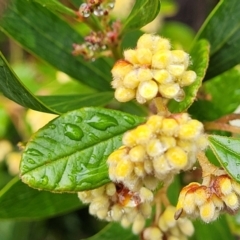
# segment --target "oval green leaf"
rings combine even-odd
[[[68,23],[44,7],[37,3],[31,2],[24,0],[9,0],[6,10],[0,19],[0,30],[1,30],[13,38],[29,51],[58,69],[68,74],[68,75],[93,88],[102,91],[106,91],[111,90],[110,82],[111,80],[111,65],[103,58],[99,59],[94,62],[88,62],[81,57],[76,57],[72,55],[73,43],[82,43],[84,40],[82,36],[72,28],[70,27]]]
[[[208,136],[210,147],[218,160],[222,166],[228,173],[232,178],[238,182],[240,182],[240,138],[232,138],[220,136],[212,135]]]
[[[112,239],[117,240],[139,240],[139,237],[133,234],[131,230],[132,229],[125,229],[118,223],[110,223],[98,233],[95,235],[89,238],[85,239],[86,240],[114,240]]]
[[[189,110],[190,114],[194,115],[194,117],[200,120],[205,121],[212,121],[217,119],[223,116],[231,113],[235,111],[240,104],[240,69],[237,67],[223,73],[223,74],[217,76],[209,81],[204,82],[202,89],[201,89],[205,96],[208,96],[208,100],[199,99],[198,101],[195,101]]]
[[[74,210],[82,206],[82,204],[79,200],[76,194],[66,194],[68,193],[60,194],[56,194],[49,192],[36,190],[29,187],[25,184],[20,181],[18,177],[16,177],[5,186],[0,192],[0,206],[1,204],[0,213],[0,219],[20,219],[29,220],[47,218],[66,213]]]
[[[176,102],[175,100],[171,100],[168,105],[170,111],[173,112],[181,112],[185,111],[189,108],[196,98],[197,93],[202,84],[202,81],[205,75],[208,66],[209,56],[209,51],[210,47],[208,41],[204,40],[200,40],[195,44],[190,52],[191,59],[192,61],[192,65],[188,68],[196,72],[197,76],[197,78],[195,82],[189,86],[188,86],[184,88],[185,94],[186,95],[183,101],[181,102]]]
[[[135,116],[118,111],[99,108],[85,108],[73,111],[62,115],[49,123],[32,136],[23,153],[20,167],[21,177],[25,183],[34,188],[58,192],[76,192],[96,188],[110,181],[108,177],[108,169],[106,160],[110,153],[121,145],[121,140],[123,133],[143,122],[145,118]]]
[[[150,22],[155,19],[155,17],[159,14],[160,8],[160,0],[137,0],[135,3],[131,12],[126,20],[126,21],[123,27],[123,31],[125,31],[140,28],[144,26]]]
[[[240,30],[239,17],[240,7],[239,0],[221,0],[209,16],[203,25],[196,37],[196,40],[203,38],[208,40],[211,45],[210,57],[210,61],[208,70],[206,74],[206,79],[209,79],[233,67],[240,62]]]
[[[8,98],[25,107],[26,107],[39,111],[58,114],[60,113],[56,111],[45,105],[26,88],[18,78],[10,67],[8,63],[0,51],[0,91]]]

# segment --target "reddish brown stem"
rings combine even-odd
[[[226,131],[228,132],[240,134],[240,128],[235,126],[230,125],[225,123],[219,122],[207,122],[203,124],[205,125],[204,126],[205,130],[217,130]]]

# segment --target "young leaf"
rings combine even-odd
[[[76,15],[76,13],[71,9],[65,6],[59,2],[55,0],[30,0],[36,2],[40,4],[44,7],[45,7],[50,10],[53,11],[57,11],[61,13],[66,14],[70,16],[75,17]]]
[[[72,211],[82,206],[82,204],[77,197],[76,194],[56,194],[44,191],[40,191],[30,188],[25,184],[20,181],[18,177],[16,177],[5,186],[0,192],[0,206],[1,204],[0,213],[0,219],[23,219],[28,220],[46,218],[51,217],[68,212]]]
[[[216,7],[209,16],[203,25],[198,34],[196,40],[203,38],[209,41],[211,46],[210,57],[210,62],[208,70],[206,74],[206,79],[211,78],[231,68],[240,62],[240,32],[239,17],[240,7],[239,0],[221,0]]]
[[[39,98],[44,104],[58,112],[63,113],[84,107],[97,106],[103,106],[109,102],[113,97],[113,92],[102,92],[100,93],[87,94],[73,95],[67,95],[55,96],[57,95],[51,96],[38,96],[38,100]]]
[[[110,181],[108,177],[108,170],[106,162],[108,155],[121,145],[121,138],[123,133],[143,122],[145,118],[135,116],[118,111],[99,108],[83,108],[83,109],[72,111],[60,116],[49,123],[32,136],[23,153],[20,168],[21,179],[30,186],[35,188],[57,192],[76,192],[90,189],[98,187]]]
[[[202,89],[205,96],[208,96],[208,100],[204,100],[200,99],[194,102],[189,111],[195,117],[203,121],[212,121],[221,117],[228,114],[232,113],[240,104],[240,91],[239,93],[240,85],[240,71],[238,68],[234,68],[230,70],[218,76],[217,76],[210,81],[206,81],[203,85]]]
[[[111,239],[118,240],[138,240],[139,238],[139,237],[133,234],[130,229],[125,229],[118,223],[110,223],[98,233],[95,235],[89,238],[85,239],[86,240],[113,240]]]
[[[3,94],[10,99],[25,107],[44,112],[53,113],[59,113],[46,106],[36,97],[25,87],[11,69],[3,55],[2,55],[0,51],[0,89]]]
[[[123,31],[125,31],[140,28],[144,26],[148,23],[155,19],[155,18],[158,14],[160,10],[160,0],[140,0],[136,1],[131,12],[126,20],[126,21],[123,27]]]
[[[26,49],[72,77],[95,89],[104,91],[111,90],[110,84],[111,76],[110,72],[111,66],[103,59],[99,59],[94,62],[88,62],[81,57],[76,57],[72,55],[73,43],[83,43],[83,38],[63,20],[56,15],[37,3],[32,3],[25,0],[10,0],[7,8],[0,20],[0,29],[20,43]]]
[[[220,136],[216,136],[212,135],[208,137],[210,145],[210,147],[215,155],[222,166],[228,173],[230,176],[238,182],[240,182],[240,167],[239,169],[240,163],[240,147],[239,149],[240,143],[240,138],[232,138]]]
[[[184,90],[186,95],[183,101],[181,102],[177,102],[174,100],[170,101],[168,106],[171,112],[182,112],[187,110],[191,105],[195,99],[198,91],[202,84],[202,81],[205,75],[206,70],[208,66],[209,54],[209,43],[205,40],[200,40],[195,44],[190,53],[192,64],[189,69],[190,69],[196,72],[197,76],[197,78],[195,82],[189,86],[185,87]]]

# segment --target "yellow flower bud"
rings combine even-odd
[[[119,78],[114,79],[111,83],[112,87],[115,89],[123,86],[123,80]]]
[[[137,176],[143,178],[146,174],[144,167],[144,163],[142,162],[136,162],[134,165],[134,171],[136,175]]]
[[[120,87],[116,89],[115,94],[115,98],[120,102],[126,102],[131,100],[135,98],[136,92],[135,90],[123,87]]]
[[[146,150],[149,156],[152,157],[160,156],[165,150],[165,149],[161,143],[158,139],[151,139],[148,143],[146,147]]]
[[[185,166],[187,166],[188,160],[187,153],[186,155],[185,151],[178,147],[173,147],[169,149],[168,149],[165,155],[167,159],[169,164],[176,169],[184,169]]]
[[[91,190],[91,192],[92,196],[96,197],[104,195],[105,190],[105,186],[104,186]]]
[[[136,145],[136,139],[137,141],[135,134],[136,130],[135,132],[135,128],[134,130],[128,131],[124,133],[122,140],[122,142],[125,146],[132,147]]]
[[[207,187],[203,186],[199,187],[194,193],[194,196],[196,205],[200,206],[204,204],[207,200],[209,197],[209,195],[207,191]]]
[[[132,162],[127,160],[123,160],[119,162],[116,167],[115,174],[118,180],[122,181],[126,178],[132,173],[133,169],[134,166]]]
[[[96,212],[96,216],[100,219],[104,220],[107,216],[108,212],[108,208],[102,208],[104,209],[100,209]]]
[[[172,76],[167,70],[163,69],[159,70],[153,70],[152,73],[153,73],[153,77],[158,83],[162,84],[173,83],[174,81],[173,77]]]
[[[138,145],[134,147],[129,151],[129,155],[132,162],[143,162],[145,157],[146,157],[146,152],[145,147],[141,145]]]
[[[150,116],[146,123],[150,128],[151,128],[152,132],[157,133],[159,132],[162,125],[162,123],[163,117],[158,115],[154,115]]]
[[[119,78],[121,79],[131,71],[132,71],[133,67],[129,62],[122,60],[120,60],[116,62],[113,67],[111,71],[112,74],[114,79],[119,79]]]
[[[178,124],[176,120],[172,118],[164,118],[162,121],[161,131],[164,135],[169,136],[175,136],[178,130]]]
[[[81,191],[83,192],[78,192],[78,196],[81,201],[85,204],[90,203],[92,199],[92,196],[91,191]]]
[[[153,50],[154,52],[163,51],[170,50],[171,47],[170,42],[168,39],[162,38],[160,37],[158,41],[157,40],[154,46],[153,45]]]
[[[152,80],[148,80],[150,81],[144,81],[140,83],[138,87],[138,91],[141,96],[147,100],[150,100],[157,96],[158,90],[158,86],[156,82]]]
[[[189,55],[185,52],[182,50],[173,50],[171,51],[172,55],[172,62],[176,64],[183,64],[187,67],[189,64]]]
[[[143,181],[144,187],[145,185],[148,189],[152,190],[155,190],[159,184],[159,180],[154,176],[148,175],[149,176],[145,176],[143,180]]]
[[[118,162],[122,160],[126,155],[127,153],[127,149],[124,147],[122,147],[118,149],[111,153],[108,158],[107,163],[110,165],[114,165],[116,166]]]
[[[133,89],[137,87],[139,85],[140,81],[138,77],[138,70],[135,69],[131,71],[126,75],[125,76],[122,83],[123,83],[124,87],[128,88]]]
[[[233,189],[236,193],[236,194],[240,196],[240,184],[232,180],[232,185]]]
[[[214,220],[215,216],[215,207],[212,201],[209,201],[207,202],[201,206],[200,207],[200,216],[203,221],[207,223],[208,223]]]
[[[232,193],[231,193],[227,195],[222,197],[223,200],[227,207],[228,207],[232,210],[234,210],[238,209],[239,205],[239,200],[237,196],[233,191]]]
[[[187,71],[185,71],[179,79],[179,81],[178,81],[180,85],[181,87],[182,85],[182,87],[191,85],[197,78],[197,76],[195,72],[191,70]]]
[[[191,215],[192,214],[196,211],[196,207],[195,200],[193,192],[188,192],[185,196],[184,201],[183,208],[186,213]]]
[[[175,77],[179,77],[180,76],[184,73],[185,69],[185,66],[182,64],[171,64],[167,66],[167,71],[168,69],[169,73]]]
[[[151,138],[152,138],[153,133],[149,127],[148,125],[144,124],[145,125],[141,125],[137,127],[134,131],[134,135],[137,143],[140,144],[146,144],[150,139]]]
[[[153,164],[154,170],[157,175],[160,179],[164,178],[170,171],[172,169],[169,165],[164,155],[160,155],[162,156],[155,157],[153,160]]]
[[[137,55],[136,50],[130,49],[124,51],[124,56],[125,60],[133,64],[139,64],[137,57]]]
[[[177,223],[180,229],[183,234],[189,237],[193,235],[194,231],[194,227],[192,222],[189,219],[185,218],[183,219],[178,219]]]
[[[175,226],[176,224],[176,220],[174,219],[174,215],[176,211],[176,208],[172,206],[168,206],[165,210],[162,216],[161,216],[164,220],[169,228],[171,228]]]
[[[153,199],[154,197],[152,192],[148,189],[144,187],[141,187],[139,195],[142,201],[145,202],[149,202],[153,201]]]
[[[148,48],[140,48],[136,50],[136,56],[139,63],[140,64],[148,66],[151,65],[152,59],[152,53],[150,49]]]
[[[135,219],[133,223],[132,230],[133,233],[135,234],[139,234],[143,229],[145,225],[145,218],[140,214],[138,214]]]
[[[196,120],[189,120],[187,123],[180,125],[178,134],[179,138],[186,140],[193,140],[197,138],[203,131],[203,124],[200,122]]]
[[[144,167],[145,171],[149,174],[151,174],[153,170],[153,164],[151,160],[150,159],[146,159],[144,162]]]
[[[174,83],[170,84],[163,84],[159,85],[159,91],[160,93],[163,97],[171,99],[176,97],[178,95],[180,88],[180,87],[177,83]]]
[[[176,139],[174,137],[166,136],[160,136],[159,139],[162,144],[163,145],[165,149],[169,149],[169,148],[177,146],[176,145]]]
[[[152,68],[159,69],[164,69],[170,64],[172,60],[172,56],[170,51],[159,51],[155,53],[152,58]]]
[[[123,213],[122,207],[118,204],[114,204],[112,207],[111,212],[110,211],[111,216],[114,221],[120,221],[122,217]]]
[[[146,240],[157,240],[161,239],[163,235],[159,228],[157,227],[151,226],[153,227],[149,227],[144,230],[143,235],[143,239]]]
[[[131,225],[131,223],[127,217],[125,216],[123,216],[121,220],[121,223],[122,227],[127,228]]]
[[[143,48],[152,49],[154,42],[155,42],[161,37],[150,34],[144,34],[138,39],[137,44],[137,48],[139,49]]]
[[[106,185],[106,194],[109,196],[113,196],[116,192],[116,187],[114,183],[110,183]]]
[[[152,207],[150,203],[146,202],[145,202],[141,204],[140,204],[139,208],[141,213],[142,213],[142,215],[146,218],[150,216],[152,211]]]

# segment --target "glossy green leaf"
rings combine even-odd
[[[49,123],[32,136],[23,153],[20,168],[22,181],[35,188],[57,192],[75,192],[95,188],[109,182],[106,160],[110,153],[121,145],[122,134],[128,130],[138,125],[146,119],[118,111],[99,108],[84,108],[82,109],[73,111],[62,115]]]
[[[210,43],[211,47],[210,56],[210,62],[208,70],[206,75],[206,79],[211,78],[231,68],[240,62],[240,30],[239,17],[240,7],[239,0],[221,0],[219,3],[209,16],[203,25],[198,34],[196,38],[198,40],[202,38],[207,39]]]
[[[40,191],[33,189],[29,187],[25,184],[20,181],[18,177],[16,177],[5,186],[0,192],[0,206],[1,204],[0,213],[0,219],[23,219],[27,220],[46,218],[66,213],[74,210],[82,206],[82,204],[79,200],[76,194],[66,194],[68,193],[60,194],[56,194],[44,191]]]
[[[203,85],[202,91],[208,100],[200,99],[194,102],[189,111],[195,117],[203,121],[212,121],[221,117],[228,114],[232,113],[240,104],[240,68],[234,68],[214,78],[210,81],[206,81]]]
[[[44,112],[53,113],[59,113],[46,106],[37,98],[25,87],[14,73],[3,56],[0,51],[0,91],[8,98],[12,100],[25,107]]]
[[[29,2],[25,0],[9,0],[9,4],[0,21],[0,29],[20,43],[26,49],[49,63],[61,71],[66,73],[72,77],[97,90],[110,90],[111,88],[109,83],[111,79],[111,72],[110,74],[111,67],[108,62],[102,58],[97,60],[94,62],[88,62],[81,57],[76,57],[72,55],[72,43],[83,43],[83,38],[63,20],[59,17],[37,3]]]
[[[30,1],[36,2],[40,4],[44,7],[45,7],[50,10],[53,11],[57,11],[61,13],[62,13],[75,17],[76,15],[76,13],[71,9],[65,6],[58,1],[54,0],[32,0]]]
[[[231,232],[227,222],[225,216],[220,216],[217,220],[212,223],[206,224],[199,220],[194,222],[195,232],[193,237],[189,239],[196,240],[200,240],[204,239],[209,240],[234,240],[235,238]]]
[[[86,240],[125,240],[139,240],[139,237],[133,234],[131,230],[132,229],[125,229],[118,223],[110,223],[98,233],[95,235],[89,238],[85,239]]]
[[[84,107],[97,106],[103,106],[107,104],[108,102],[112,100],[113,96],[113,92],[102,92],[100,93],[87,94],[75,95],[70,95],[50,96],[38,96],[39,99],[45,104],[52,109],[53,109],[57,112],[63,113],[80,108]]]
[[[222,166],[228,173],[232,178],[239,182],[240,182],[240,146],[240,138],[231,138],[229,137],[217,136],[212,135],[208,137],[209,141],[210,147],[215,155]]]
[[[136,1],[131,12],[126,20],[126,21],[123,28],[124,29],[123,31],[135,29],[140,28],[144,26],[148,23],[155,19],[155,17],[159,14],[160,8],[160,0],[139,0],[137,1]]]
[[[189,68],[190,69],[196,72],[197,76],[197,78],[195,82],[189,86],[185,87],[184,90],[186,95],[183,101],[177,103],[174,99],[170,101],[168,106],[171,112],[179,112],[186,111],[191,105],[196,98],[197,93],[202,84],[202,81],[205,75],[207,67],[208,67],[209,51],[209,43],[205,40],[201,40],[195,44],[190,53],[192,64]]]

